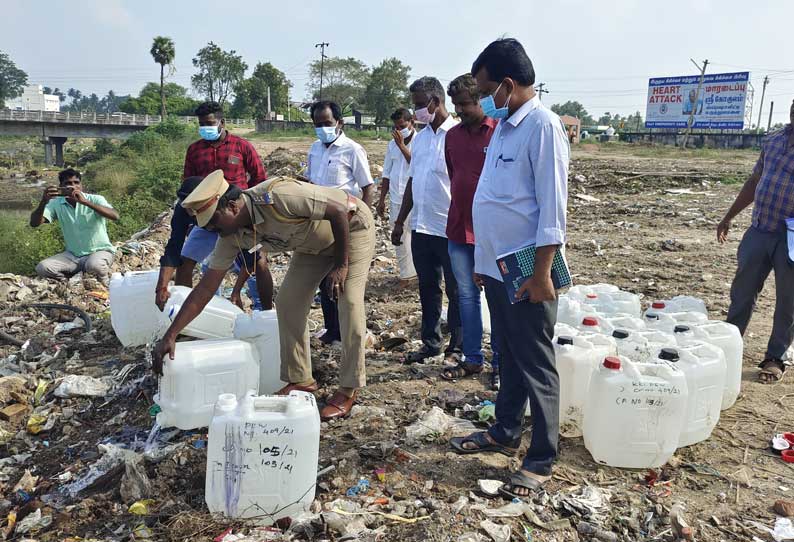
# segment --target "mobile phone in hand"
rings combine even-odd
[[[66,187],[60,187],[59,190],[59,194],[62,196],[67,196],[67,197],[71,195],[73,191],[72,188]]]

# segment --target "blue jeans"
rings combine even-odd
[[[463,333],[462,347],[466,363],[481,364],[485,361],[482,350],[482,341],[483,329],[481,307],[481,292],[473,280],[474,268],[474,245],[456,243],[448,240],[448,250],[453,273],[457,282],[460,316]],[[498,371],[499,363],[499,355],[495,337],[496,328],[492,317],[491,344],[493,353],[492,364],[494,371]]]
[[[191,230],[182,248],[181,256],[195,261],[202,264],[202,271],[206,271],[207,267],[204,262],[213,251],[218,237],[218,233],[208,231],[195,225]],[[252,302],[254,310],[262,310],[262,305],[256,285],[255,274],[252,274],[246,283],[248,295]],[[239,273],[243,264],[243,256],[245,256],[245,263],[250,271],[254,271],[254,256],[249,253],[241,254],[236,257],[233,267],[234,272]],[[220,288],[217,295],[221,295]]]

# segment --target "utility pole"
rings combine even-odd
[[[319,96],[319,100],[322,100],[323,81],[324,73],[324,60],[326,56],[324,52],[326,47],[330,45],[330,44],[326,42],[322,42],[315,45],[315,48],[320,47],[321,49],[321,66],[320,81]]]
[[[539,83],[535,89],[537,91],[539,98],[539,100],[542,100],[542,95],[545,93],[549,93],[549,91],[545,89],[546,83]]]
[[[287,96],[287,106],[288,118],[288,122],[291,122],[291,109],[290,98],[289,93],[290,85],[289,82],[286,86]]]
[[[271,97],[270,86],[268,86],[267,89],[267,100],[268,120],[273,120],[272,118]]]
[[[767,86],[769,80],[768,76],[765,76],[763,83],[762,92],[759,111],[757,126],[757,128],[761,129],[761,123],[760,125],[764,99],[765,94],[765,90]]]
[[[688,122],[687,132],[685,134],[682,146],[683,149],[685,149],[693,127],[694,121],[694,116],[696,112],[701,90],[703,83],[706,69],[709,63],[707,59],[703,62],[702,69],[694,59],[690,59],[693,64],[701,71],[699,81],[696,92],[695,99]]]
[[[771,101],[770,104],[769,121],[768,119],[767,133],[769,132],[771,128],[771,124],[774,107],[774,101]]]

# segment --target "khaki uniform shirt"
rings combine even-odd
[[[269,180],[243,192],[243,198],[247,212],[251,214],[253,225],[233,234],[220,236],[208,262],[210,269],[227,270],[240,250],[251,250],[259,243],[262,250],[269,253],[292,251],[310,254],[332,255],[334,242],[330,221],[324,219],[328,200],[334,200],[348,208],[348,195],[340,189],[323,187],[282,177]],[[368,225],[354,214],[350,220],[350,232],[365,229]],[[357,205],[364,205],[359,200]]]

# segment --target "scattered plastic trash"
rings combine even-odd
[[[148,515],[150,506],[156,502],[152,499],[144,499],[135,502],[129,506],[128,511],[129,512],[135,515]]]
[[[376,476],[379,482],[384,483],[386,482],[386,470],[383,468],[377,468],[379,469],[375,469],[374,473]]]
[[[27,422],[26,427],[28,432],[34,435],[38,434],[43,430],[49,416],[42,414],[35,414],[31,415]]]
[[[143,467],[137,458],[127,457],[125,460],[125,472],[121,479],[120,492],[122,499],[126,502],[141,502],[153,494],[152,485]]]
[[[34,393],[34,404],[39,405],[43,398],[46,393],[49,383],[47,380],[40,379],[37,384],[36,389]]]
[[[761,531],[771,534],[774,540],[777,542],[788,540],[794,540],[794,527],[790,518],[778,517],[775,523],[774,528],[770,528],[756,521],[750,521],[749,523],[753,525]]]
[[[505,484],[498,480],[479,479],[478,482],[478,487],[481,492],[485,495],[489,497],[494,497],[498,495],[498,490]]]
[[[584,486],[581,490],[574,494],[570,494],[560,497],[559,502],[559,506],[567,512],[592,521],[599,522],[601,517],[609,511],[609,501],[611,498],[611,491],[593,486]]]
[[[579,534],[589,538],[604,542],[617,542],[619,539],[617,534],[606,530],[586,521],[580,521],[577,525],[577,531]]]
[[[125,461],[126,458],[135,456],[134,452],[113,444],[99,444],[98,449],[103,453],[102,457],[91,466],[88,471],[70,484],[64,486],[64,490],[72,498],[76,497],[79,493],[93,484],[100,478]]]
[[[149,539],[153,537],[152,531],[144,524],[138,524],[133,530],[133,536],[137,539]]]
[[[478,418],[480,422],[486,422],[490,420],[495,420],[495,406],[491,401],[487,401],[485,405],[481,407],[478,411]]]
[[[419,420],[406,428],[406,443],[413,445],[430,438],[445,435],[448,431],[457,432],[474,432],[476,428],[471,421],[465,420],[447,415],[443,410],[434,405],[431,410],[423,414]]]
[[[676,537],[676,540],[682,540],[688,542],[694,542],[694,530],[689,524],[684,515],[684,509],[682,504],[678,503],[671,507],[670,516],[670,524]]]
[[[456,542],[487,542],[487,538],[479,533],[473,532],[469,532],[463,534],[458,537]]]
[[[108,393],[110,386],[101,380],[93,377],[82,375],[67,375],[60,383],[54,393],[57,397],[64,398],[79,396],[103,397]]]
[[[52,516],[50,515],[43,516],[40,508],[36,510],[36,511],[28,515],[20,521],[16,526],[15,533],[18,534],[23,534],[45,528],[51,525],[53,520]]]
[[[79,329],[85,327],[84,321],[78,316],[71,322],[64,322],[56,324],[54,329],[53,334],[57,336],[58,335],[75,329]]]
[[[370,485],[370,481],[364,478],[361,478],[356,485],[349,488],[346,492],[346,496],[351,497],[357,496],[361,493],[365,493],[369,491]]]
[[[508,525],[499,525],[487,519],[480,523],[481,528],[489,535],[494,542],[509,542],[511,537],[511,527]]]

